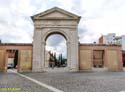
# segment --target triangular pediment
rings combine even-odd
[[[41,13],[37,14],[33,16],[32,17],[33,21],[35,19],[78,19],[79,21],[80,17],[81,16],[78,16],[69,12],[64,10],[57,7],[55,7],[53,8],[48,10]]]
[[[38,16],[41,17],[46,17],[50,18],[57,17],[64,18],[62,17],[67,18],[68,18],[72,17],[73,19],[73,17],[65,14],[58,11],[54,11],[50,13],[47,13],[49,14]]]

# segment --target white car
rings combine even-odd
[[[14,64],[13,63],[9,63],[7,66],[8,70],[10,68],[14,68]]]

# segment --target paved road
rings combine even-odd
[[[49,90],[31,81],[25,78],[21,77],[14,73],[0,73],[0,92],[53,92]]]
[[[54,72],[50,73],[34,73],[24,74],[26,75],[33,78],[45,83],[52,86],[57,88],[58,89],[63,90],[65,92],[118,92],[122,91],[125,92],[125,72],[110,72],[100,71],[102,72],[98,72],[84,73],[86,72],[82,73],[58,73]]]
[[[71,73],[59,72],[39,73],[24,73],[22,74],[28,76],[31,78],[38,80],[38,81],[46,84],[56,88],[65,92],[118,92],[122,91],[124,92],[125,88],[125,72],[108,72],[103,71],[99,72],[84,72]],[[4,91],[0,90],[0,92],[52,92],[52,91],[33,82],[14,73],[0,73],[0,88],[21,88],[21,90],[19,91]]]

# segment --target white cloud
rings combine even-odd
[[[67,47],[65,43],[63,42],[61,42],[59,46],[50,46],[46,45],[46,49],[47,51],[51,51],[52,53],[56,53],[57,58],[60,54],[64,55],[62,56],[66,58],[67,56]]]
[[[83,43],[88,42],[86,43],[90,43],[96,41],[101,34],[113,33],[117,33],[115,34],[120,35],[124,34],[125,26],[124,27],[125,21],[125,11],[124,13],[125,7],[125,0],[10,0],[1,0],[0,3],[0,39],[1,39],[5,42],[32,42],[33,30],[33,26],[30,16],[56,6],[67,10],[76,14],[80,15],[82,18],[79,25],[79,33],[80,41]]]
[[[29,7],[31,3],[27,2],[31,0],[24,1],[24,0],[19,1],[15,0],[12,1],[8,0],[2,0],[4,1],[0,1],[0,39],[2,39],[2,42],[10,43],[8,42],[14,43],[18,42],[19,43],[30,43],[32,42],[33,30],[33,26],[30,18],[31,17],[27,16],[31,14],[29,13],[33,12],[33,8]],[[30,10],[31,12],[29,12]]]
[[[83,36],[84,37],[80,36],[80,40],[82,43],[87,42],[92,42],[97,41],[97,40],[101,34],[114,33],[118,34],[116,35],[120,35],[124,34],[125,26],[124,28],[125,20],[125,16],[124,18],[125,14],[124,12],[125,8],[125,0],[82,0],[83,4],[82,5],[82,9],[86,11],[82,14],[82,18],[83,17],[81,22],[80,23],[80,28],[81,28],[85,29],[81,26],[85,25],[83,26],[86,28],[86,32],[84,33],[83,31]],[[92,1],[94,2],[89,2]]]
[[[54,53],[55,53],[55,51],[58,58],[59,54],[62,54],[64,56],[62,57],[67,57],[67,51],[66,40],[65,39],[62,35],[56,34],[52,35],[51,35],[47,38],[46,43],[46,50],[49,51],[53,52]]]

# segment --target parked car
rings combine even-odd
[[[8,63],[7,68],[9,68],[7,69],[14,68],[14,64],[12,63]]]
[[[7,64],[8,70],[10,68],[14,68],[14,58],[8,58],[8,66]]]

